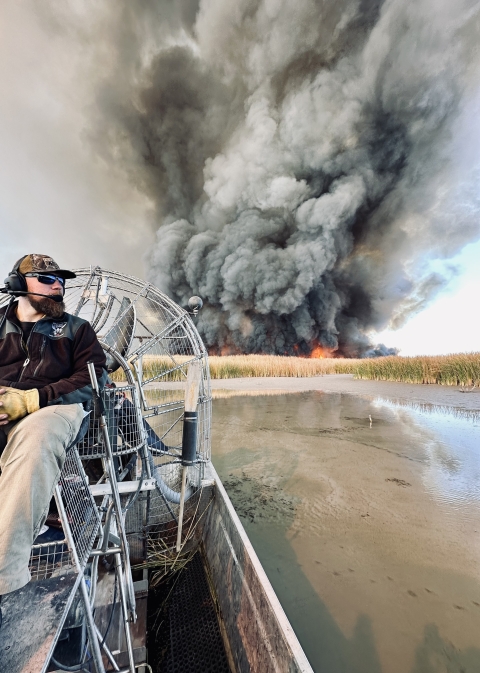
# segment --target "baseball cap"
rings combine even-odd
[[[40,254],[28,254],[16,263],[14,268],[18,266],[18,272],[23,275],[34,272],[47,274],[49,273],[65,279],[71,279],[77,277],[72,271],[61,269],[51,256]]]

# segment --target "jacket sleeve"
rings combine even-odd
[[[100,388],[104,387],[107,379],[106,362],[105,354],[90,323],[86,322],[81,325],[76,334],[74,340],[72,357],[73,365],[73,373],[68,377],[39,389],[40,407],[52,405],[82,403],[92,399],[92,389],[87,364],[93,361]]]

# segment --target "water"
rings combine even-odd
[[[315,671],[329,673],[480,673],[480,420],[474,415],[458,415],[433,407],[410,408],[379,399],[369,400],[354,396],[314,392],[287,395],[217,399],[214,403],[213,428],[213,460],[250,538]]]

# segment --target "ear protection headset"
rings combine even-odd
[[[20,292],[27,293],[27,285],[25,277],[19,272],[19,268],[22,262],[28,255],[25,255],[17,261],[14,266],[12,270],[4,281],[5,287],[9,292]]]

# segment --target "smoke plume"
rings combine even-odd
[[[97,152],[152,202],[156,240],[148,255],[148,278],[185,307],[191,294],[199,294],[205,302],[198,324],[209,350],[224,352],[309,353],[318,346],[346,355],[372,354],[369,332],[400,323],[427,304],[451,276],[452,269],[434,260],[446,260],[479,234],[478,154],[479,140],[476,111],[478,107],[480,11],[475,0],[218,0],[162,2],[128,0],[104,5],[99,52],[103,58],[95,110],[89,121],[89,136]]]

